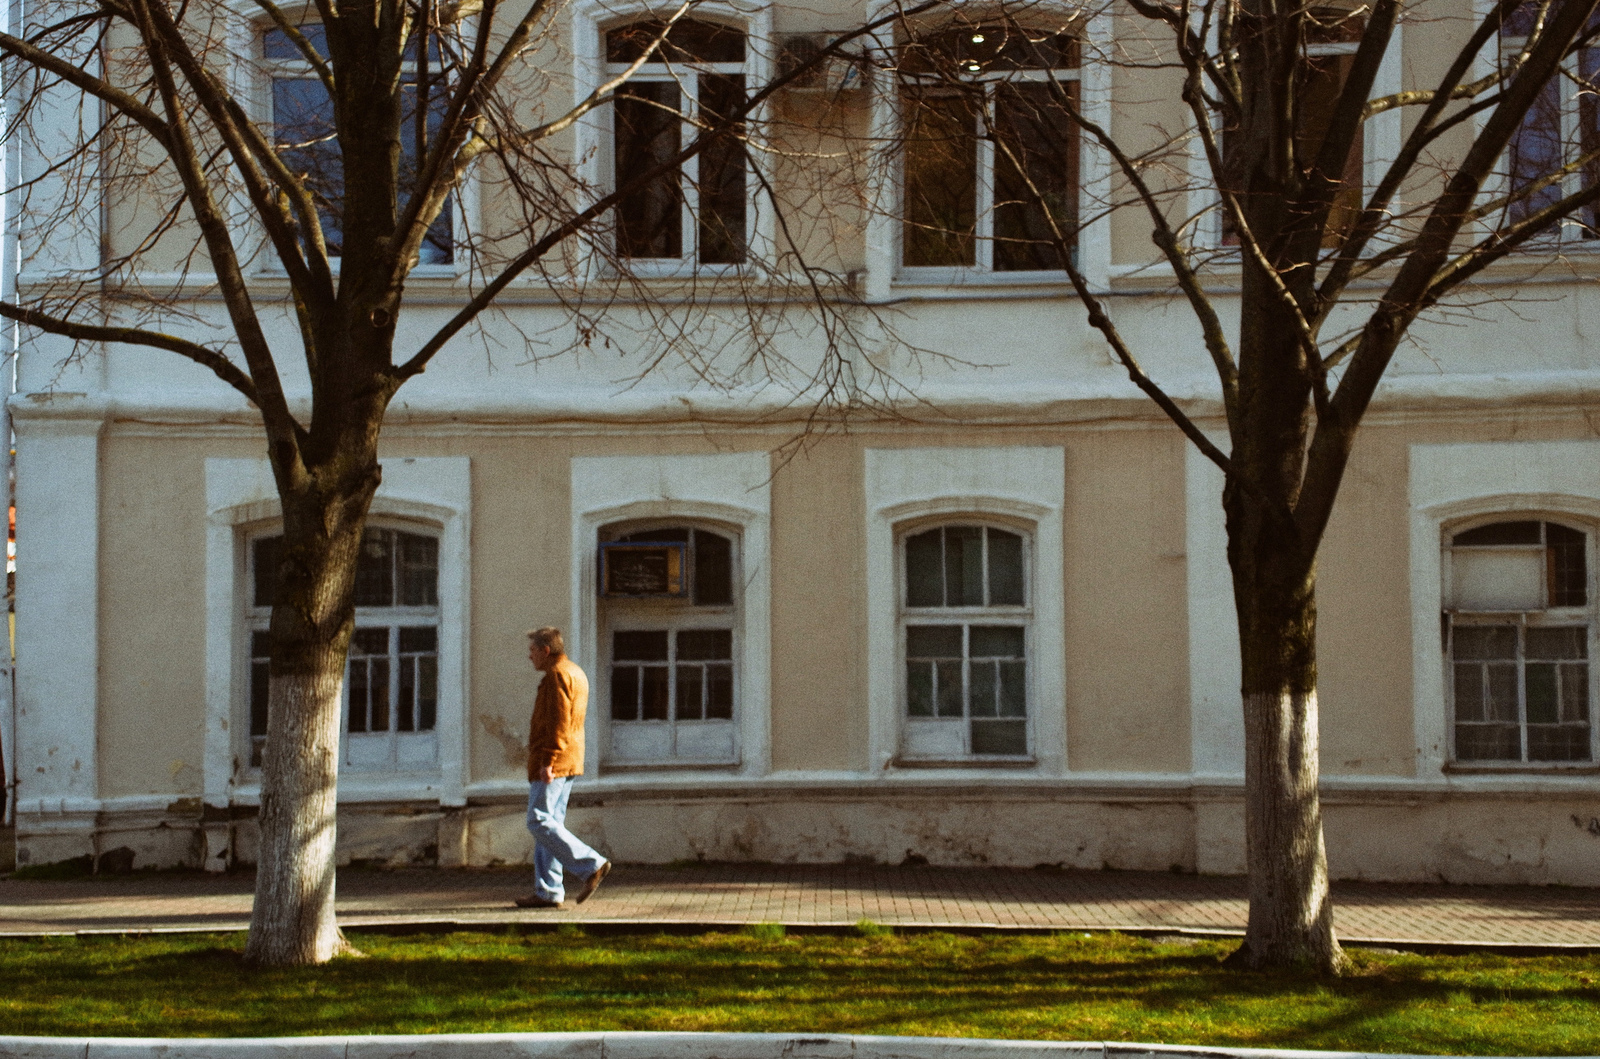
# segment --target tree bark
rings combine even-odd
[[[1245,813],[1249,911],[1245,941],[1230,961],[1253,969],[1298,968],[1322,974],[1342,974],[1349,966],[1334,934],[1318,788],[1319,770],[1316,659],[1315,545],[1304,546],[1291,521],[1272,518],[1244,489],[1231,485],[1225,495],[1229,527],[1229,549],[1240,635],[1245,736]]]
[[[365,455],[351,462],[364,471],[340,476],[335,468],[324,469],[332,484],[320,490],[318,477],[278,466],[280,490],[285,499],[284,542],[271,623],[272,651],[266,747],[263,760],[256,887],[245,957],[248,962],[269,967],[321,964],[346,948],[335,917],[337,804],[342,692],[347,653],[354,627],[354,580],[367,511],[378,484],[374,429]],[[294,489],[281,488],[286,479],[299,479]]]

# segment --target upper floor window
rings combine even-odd
[[[902,756],[909,759],[1018,758],[1030,753],[1028,651],[1032,613],[1028,603],[1025,538],[1016,532],[991,525],[952,524],[917,532],[902,538],[902,576],[901,639],[904,663],[903,697],[905,732]]]
[[[335,256],[342,254],[344,181],[343,158],[336,136],[333,101],[296,42],[278,27],[266,28],[261,38],[269,91],[274,145],[286,166],[303,180],[314,201],[329,253]],[[418,152],[417,148],[418,64],[414,58],[403,64],[399,199],[396,209],[403,209],[417,178]],[[449,265],[454,258],[452,195],[425,235],[418,260],[423,265]],[[447,108],[448,94],[443,83],[437,38],[429,36],[426,136],[439,128]],[[296,28],[320,57],[328,56],[325,28],[319,23],[309,22]]]
[[[356,627],[351,640],[344,682],[342,764],[356,768],[431,768],[436,765],[439,688],[439,642],[438,539],[432,535],[382,527],[369,527],[364,534],[357,568],[355,589]],[[250,548],[252,590],[247,618],[250,641],[249,707],[252,766],[259,766],[266,735],[270,653],[269,626],[283,544],[282,535],[255,537]]]
[[[746,100],[746,36],[742,29],[704,20],[680,19],[669,28],[656,21],[637,22],[607,30],[604,35],[608,78],[621,73],[649,52],[644,66],[616,91],[611,112],[612,183],[619,188],[663,165],[661,171],[625,195],[614,211],[615,249],[620,258],[678,266],[738,266],[748,261],[751,222],[749,160],[744,141],[744,121],[735,121],[730,131],[681,164],[671,162],[705,125],[736,114]]]
[[[1305,20],[1304,63],[1299,66],[1296,93],[1298,116],[1294,139],[1296,158],[1308,172],[1315,164],[1366,27],[1362,13],[1328,7],[1311,8]],[[1364,204],[1364,133],[1358,126],[1338,177],[1339,187],[1334,196],[1324,234],[1323,247],[1336,247],[1354,224]],[[1221,218],[1222,243],[1228,246],[1237,246],[1241,239],[1231,211],[1223,210]],[[1223,131],[1224,152],[1240,130],[1227,129]]]
[[[901,264],[906,269],[943,269],[991,274],[1063,270],[1061,247],[1074,251],[1079,220],[1079,129],[1068,113],[1079,104],[1080,45],[1077,33],[1058,29],[1033,31],[1009,22],[992,24],[974,22],[917,36],[901,45],[898,62],[903,136],[900,190]]]
[[[1575,172],[1536,187],[1567,164],[1600,151],[1600,112],[1594,87],[1600,74],[1600,46],[1581,48],[1544,87],[1506,149],[1505,164],[1508,193],[1528,192],[1507,205],[1506,220],[1514,224],[1600,180],[1600,159],[1592,158]],[[1530,2],[1519,7],[1502,24],[1500,46],[1502,62],[1512,62],[1521,52],[1547,11],[1543,5]],[[1600,237],[1600,205],[1590,204],[1566,220],[1560,232],[1566,238],[1589,240]]]
[[[680,764],[729,765],[738,761],[736,722],[740,629],[736,592],[737,541],[725,533],[697,526],[673,525],[602,535],[602,639],[605,655],[609,727],[606,761],[613,765]]]
[[[1474,763],[1546,763],[1594,760],[1590,705],[1593,696],[1589,660],[1594,627],[1589,576],[1589,533],[1554,521],[1518,520],[1494,522],[1450,534],[1446,548],[1445,636],[1453,717],[1455,761]]]

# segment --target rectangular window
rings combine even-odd
[[[274,143],[284,164],[301,179],[314,200],[328,251],[335,256],[341,254],[344,184],[343,157],[336,135],[333,100],[294,41],[279,28],[268,28],[263,35],[263,53],[269,73]],[[405,207],[418,176],[417,124],[418,92],[416,62],[403,64],[400,168],[397,210]],[[425,234],[418,262],[425,265],[449,265],[453,260],[453,195]],[[428,92],[427,134],[432,135],[440,126],[448,106],[448,92],[434,88]],[[297,28],[321,57],[329,55],[323,26],[311,22]],[[431,78],[439,76],[436,53],[429,60]]]
[[[643,55],[647,61],[615,95],[612,110],[612,182],[618,188],[643,180],[623,196],[614,213],[616,252],[626,259],[706,266],[744,264],[748,258],[750,181],[744,122],[738,116],[746,100],[745,35],[735,27],[682,18],[669,31],[659,22],[635,23],[606,32],[608,75],[619,75]],[[704,125],[729,121],[728,132],[682,163],[673,161]]]
[[[1600,160],[1591,160],[1570,175],[1558,176],[1559,169],[1600,149],[1600,113],[1593,88],[1600,73],[1600,47],[1586,47],[1569,57],[1560,75],[1544,86],[1507,148],[1505,156],[1506,190],[1513,197],[1506,209],[1505,220],[1513,225],[1600,180]],[[1501,60],[1508,68],[1514,65],[1536,31],[1541,13],[1548,15],[1538,3],[1529,2],[1514,11],[1503,23],[1500,44]],[[1581,240],[1600,239],[1600,206],[1591,204],[1571,216],[1559,230],[1560,237]]]
[[[936,268],[1002,273],[1062,270],[1061,247],[1073,252],[1079,220],[1079,131],[1069,112],[1078,106],[1078,43],[1070,34],[1032,34],[1014,25],[972,25],[920,38],[901,46],[900,99],[903,131],[901,179],[902,265],[909,269]]]

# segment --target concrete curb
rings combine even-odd
[[[639,1032],[600,1032],[216,1039],[0,1037],[0,1059],[1423,1059],[1401,1054],[1181,1046],[1108,1042],[1058,1042],[889,1036]]]

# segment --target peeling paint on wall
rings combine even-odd
[[[527,746],[510,727],[505,719],[498,715],[485,715],[479,714],[478,718],[486,732],[500,744],[503,749],[506,763],[511,766],[520,768],[527,764]]]

